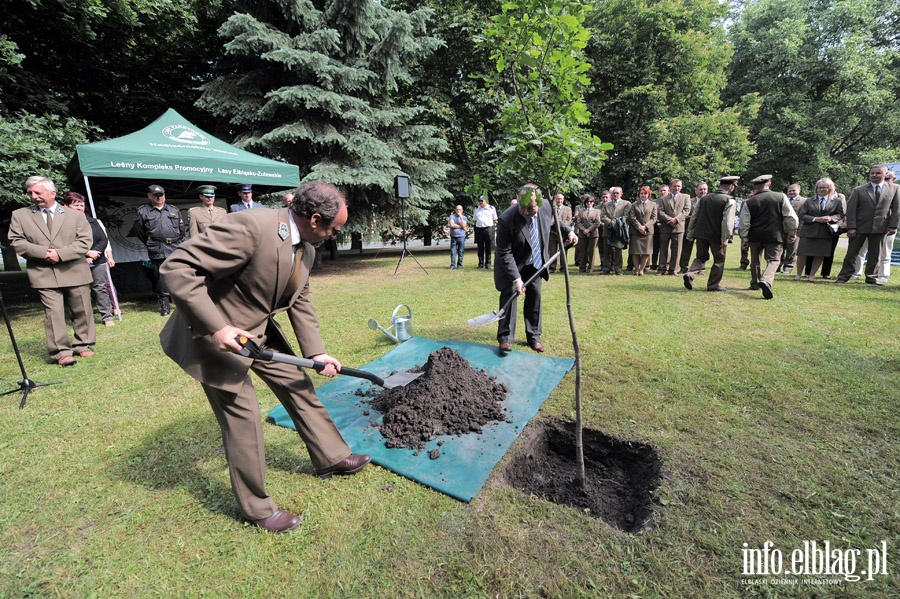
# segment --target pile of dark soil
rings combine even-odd
[[[423,449],[426,443],[442,435],[458,435],[482,432],[482,427],[490,423],[504,420],[506,413],[502,405],[507,396],[507,388],[482,371],[475,371],[461,355],[451,348],[443,347],[430,354],[426,363],[421,369],[424,374],[405,386],[385,390],[367,402],[383,416],[383,423],[379,428],[389,448],[404,448]],[[438,457],[431,451],[432,459]]]
[[[508,484],[524,492],[538,496],[555,503],[576,508],[627,532],[638,532],[644,528],[652,513],[653,494],[660,484],[661,460],[653,447],[642,443],[620,440],[591,429],[584,429],[582,435],[586,480],[584,488],[578,482],[578,468],[575,449],[574,423],[547,422],[533,422],[523,433],[526,442],[509,463],[504,472]]]

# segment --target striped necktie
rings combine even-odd
[[[532,251],[532,263],[536,270],[540,270],[543,265],[542,255],[540,243],[540,237],[537,217],[536,216],[531,220],[530,231],[530,239]]]

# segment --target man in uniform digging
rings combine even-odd
[[[309,276],[315,255],[315,248],[337,233],[349,217],[343,194],[333,185],[313,181],[301,185],[290,208],[246,210],[227,215],[174,251],[160,269],[178,309],[159,335],[164,352],[201,383],[220,426],[234,494],[246,519],[270,532],[282,532],[296,527],[300,518],[278,507],[265,490],[265,462],[263,432],[257,397],[250,376],[251,369],[268,386],[284,406],[306,446],[318,477],[358,473],[371,459],[366,455],[353,455],[320,400],[308,375],[295,366],[240,356],[239,336],[260,339],[270,348],[283,353],[293,353],[274,315],[285,311],[304,356],[328,364],[321,374],[332,378],[342,367],[338,360],[326,354],[314,308],[309,296]]]

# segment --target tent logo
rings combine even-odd
[[[198,131],[190,127],[183,125],[171,125],[166,127],[162,131],[163,135],[170,140],[177,142],[194,146],[205,146],[210,144],[209,139],[204,135]]]

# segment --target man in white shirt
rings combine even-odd
[[[477,247],[478,259],[478,264],[477,268],[491,268],[491,256],[493,241],[494,228],[497,222],[497,213],[494,206],[487,204],[485,195],[481,195],[479,199],[479,206],[474,210],[475,230],[474,236]]]

